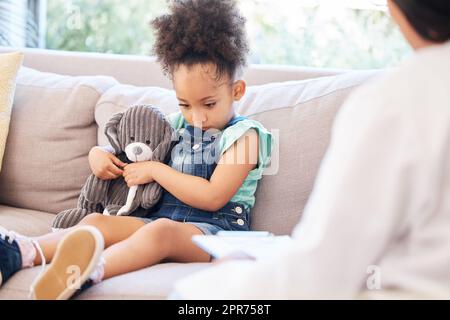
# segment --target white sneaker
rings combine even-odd
[[[16,232],[7,230],[0,225],[0,286],[18,271],[25,267],[32,267],[34,258],[37,252],[39,253],[42,261],[41,272],[45,269],[45,257],[37,241],[29,237],[24,236]]]
[[[82,226],[68,233],[58,244],[53,260],[47,269],[40,275],[36,279],[31,287],[31,298],[38,300],[64,300],[68,299],[88,280],[90,275],[99,263],[104,247],[104,240],[102,234],[95,227],[89,226]]]

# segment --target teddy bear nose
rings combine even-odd
[[[133,148],[133,152],[135,155],[139,155],[142,154],[143,151],[141,147],[137,146]]]

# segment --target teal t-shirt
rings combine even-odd
[[[269,164],[273,145],[273,139],[272,134],[257,121],[250,119],[244,119],[226,128],[222,133],[219,143],[221,155],[229,148],[242,136],[250,129],[254,128],[257,132],[259,137],[259,146],[258,163],[256,167],[250,171],[247,177],[244,181],[242,185],[230,201],[243,204],[247,208],[253,208],[255,201],[255,194],[258,182],[261,178],[264,170]],[[168,115],[167,118],[175,130],[179,130],[185,128],[187,124],[181,112],[177,112]]]

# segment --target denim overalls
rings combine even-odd
[[[179,130],[178,136],[179,142],[174,146],[169,164],[173,168],[180,172],[201,177],[208,180],[210,179],[216,166],[221,156],[219,148],[219,144],[221,132],[209,133],[213,130],[203,131],[188,124],[186,128]],[[250,223],[250,210],[245,208],[242,204],[231,202],[227,203],[224,207],[214,212],[206,211],[194,208],[182,202],[164,190],[162,198],[151,212],[150,210],[146,217],[152,220],[156,218],[168,218],[172,220],[190,223],[194,224],[199,223],[203,224],[206,223],[224,230],[248,231]],[[226,128],[246,118],[241,116],[235,116],[226,126]]]

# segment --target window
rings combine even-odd
[[[385,0],[238,0],[241,10],[248,20],[247,27],[251,48],[250,63],[277,64],[320,67],[363,69],[395,66],[411,51],[388,15]],[[52,49],[146,55],[150,54],[154,39],[152,31],[149,26],[149,21],[167,10],[166,0],[131,0],[127,1],[113,0],[96,1],[82,0],[46,0],[46,11],[45,47]]]
[[[47,25],[46,48],[74,51],[84,51],[129,54],[137,54],[146,55],[150,54],[154,39],[152,31],[149,26],[149,21],[164,12],[166,8],[166,0],[152,0],[148,1],[138,0],[107,0],[101,1],[79,0],[68,1],[64,0],[47,0]]]
[[[346,68],[378,68],[395,66],[411,51],[402,36],[388,15],[386,1],[354,0],[285,0],[275,1],[263,0],[245,1],[241,1],[241,7],[249,22],[247,26],[252,47],[252,62],[257,63],[284,64],[319,67]]]
[[[33,47],[44,47],[45,19],[45,1],[35,0],[0,0],[0,46]]]

